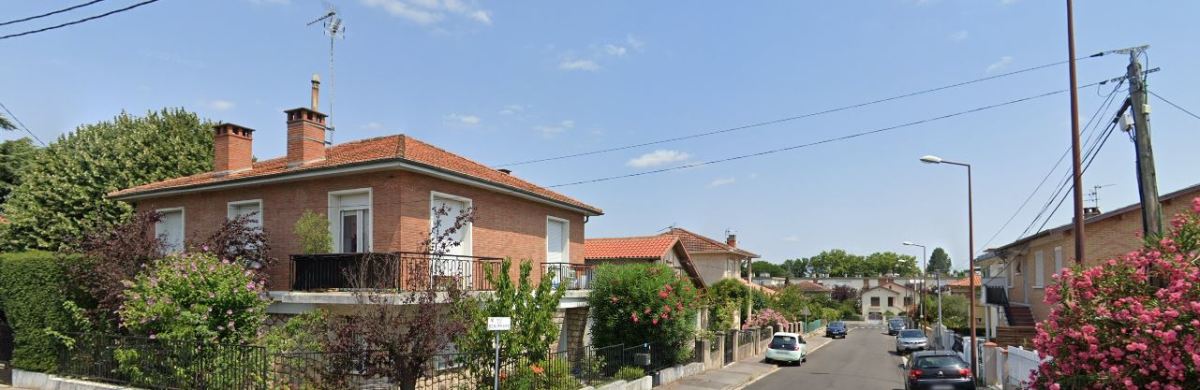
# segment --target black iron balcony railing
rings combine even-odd
[[[410,291],[418,291],[432,288],[445,287],[445,283],[458,283],[460,288],[470,291],[489,291],[495,289],[486,279],[486,270],[499,271],[501,259],[482,257],[403,252],[363,253],[292,255],[292,289],[298,291],[374,289],[396,289]]]
[[[554,287],[558,287],[561,283],[567,290],[590,290],[593,277],[594,265],[563,263],[545,263],[543,269],[542,278],[552,278]]]

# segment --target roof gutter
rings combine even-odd
[[[488,182],[459,173],[441,169],[400,158],[393,158],[384,160],[308,170],[294,173],[289,172],[232,180],[211,184],[205,184],[153,190],[109,197],[110,199],[122,201],[131,201],[235,188],[247,186],[281,183],[322,177],[397,169],[431,176],[453,182],[497,192],[581,213],[587,216],[597,216],[603,213],[539,195],[523,189]]]

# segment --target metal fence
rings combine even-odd
[[[805,333],[814,331],[822,326],[823,326],[823,320],[817,319],[804,324],[804,331]]]
[[[490,388],[498,375],[502,389],[535,389],[572,390],[611,382],[621,368],[633,366],[649,373],[667,359],[668,350],[656,350],[652,344],[605,346],[551,352],[543,356],[523,354],[502,359],[499,373],[494,369],[492,356],[474,356],[458,353],[437,355],[427,359],[408,360],[382,351],[364,350],[333,353],[325,352],[268,353],[264,347],[240,345],[218,345],[157,340],[147,338],[90,334],[72,336],[76,341],[60,349],[58,375],[148,389],[299,389],[366,388],[463,389]]]
[[[489,291],[494,289],[485,277],[486,270],[499,271],[500,259],[482,257],[406,252],[358,253],[334,254],[292,255],[292,289],[298,291],[378,288],[408,290],[425,290],[457,281],[462,289],[469,291]]]
[[[190,343],[158,340],[148,338],[104,335],[73,335],[75,340],[72,347],[60,350],[58,368],[61,375],[137,387],[163,389],[201,389],[208,388],[231,389],[263,389],[268,387],[266,378],[268,355],[265,348],[256,346]]]

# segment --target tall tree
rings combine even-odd
[[[926,267],[926,272],[931,274],[938,273],[946,274],[950,273],[952,263],[951,259],[944,249],[938,246],[932,253]]]
[[[802,258],[792,259],[785,260],[781,266],[793,277],[803,278],[808,276],[809,260]]]
[[[110,121],[82,125],[73,132],[62,137],[36,155],[23,172],[20,182],[2,208],[9,222],[1,233],[3,249],[61,249],[67,238],[74,237],[91,228],[110,224],[126,219],[132,212],[131,205],[107,199],[106,195],[113,191],[162,180],[208,171],[212,168],[212,140],[210,124],[193,113],[180,109],[165,109],[139,117],[121,113]]]
[[[756,277],[763,273],[767,273],[772,277],[783,277],[788,275],[788,272],[780,265],[761,260],[759,261],[754,261],[751,266],[752,268],[752,276]]]
[[[0,202],[5,201],[9,195],[21,182],[19,174],[35,155],[38,149],[28,137],[19,139],[6,141],[0,143]]]

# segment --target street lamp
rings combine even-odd
[[[924,296],[926,288],[926,272],[927,250],[926,246],[908,241],[904,241],[902,244],[906,246],[914,246],[922,248],[922,259],[920,272],[921,278],[921,290],[919,306],[920,308],[920,318],[923,323],[924,319]]]
[[[973,208],[972,189],[971,166],[970,164],[945,160],[939,157],[931,155],[927,155],[920,158],[920,161],[931,164],[947,164],[965,167],[967,174],[968,226],[969,237],[968,272],[970,294],[969,311],[970,334],[971,366],[972,377],[974,378],[978,371],[977,366],[978,357],[975,320],[976,288],[974,274],[974,244],[973,221]]]

